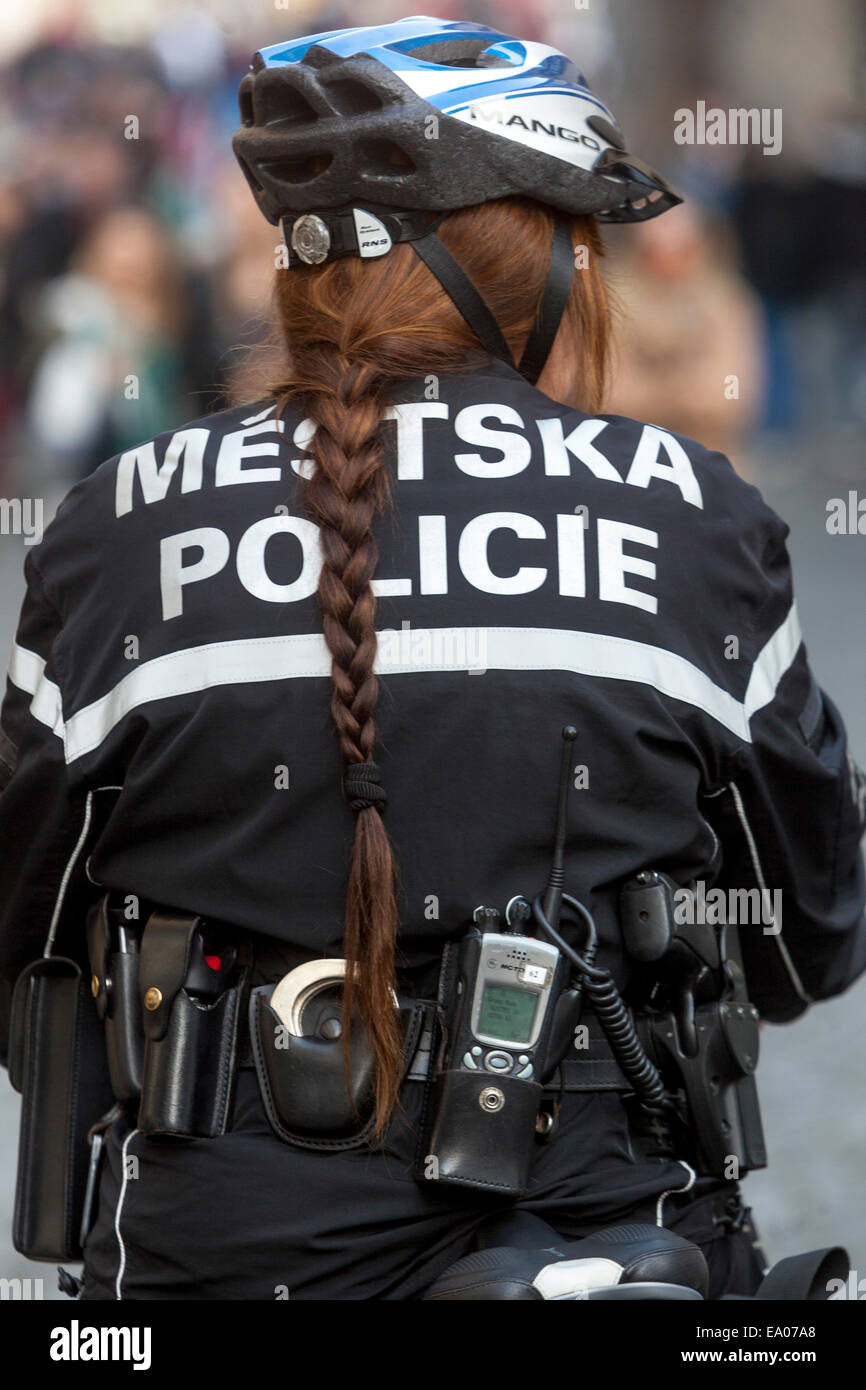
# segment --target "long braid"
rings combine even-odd
[[[372,761],[378,686],[373,670],[376,651],[375,598],[370,587],[378,554],[372,527],[390,492],[379,431],[394,382],[423,378],[434,384],[439,373],[468,371],[479,364],[479,342],[432,274],[408,246],[399,245],[380,260],[341,259],[324,266],[305,266],[277,272],[279,378],[270,387],[280,406],[298,405],[318,426],[307,452],[315,467],[306,484],[305,503],[320,529],[323,562],[318,593],[325,639],[332,656],[332,714],[346,769]],[[377,1062],[376,1129],[381,1134],[398,1096],[402,1044],[391,996],[398,921],[393,853],[379,809],[371,805],[357,811],[346,904],[344,954],[358,969],[349,968],[344,996],[343,1041],[347,1070],[353,1001],[371,1036]],[[487,300],[517,358],[531,330],[547,274],[552,232],[551,212],[525,199],[513,197],[448,214],[438,233]],[[593,219],[576,217],[572,223],[573,243],[591,248],[590,266],[575,277],[562,329],[562,355],[581,364],[585,410],[599,410],[608,345],[609,312],[599,262],[604,249]]]
[[[347,358],[334,344],[318,343],[305,355],[298,374],[318,384],[315,392],[305,392],[305,407],[318,426],[310,451],[316,463],[304,493],[307,508],[320,527],[322,563],[318,592],[325,640],[332,657],[332,716],[346,765],[372,762],[376,735],[374,717],[380,687],[373,670],[376,653],[375,598],[371,585],[378,559],[378,546],[372,529],[374,520],[389,496],[389,482],[379,430],[388,402],[382,379],[371,364]],[[371,805],[357,811],[346,904],[344,950],[348,965],[343,1007],[343,1044],[347,1065],[354,1003],[370,1034],[376,1057],[376,1128],[381,1133],[397,1099],[401,1040],[392,996],[398,916],[393,852],[378,806]]]

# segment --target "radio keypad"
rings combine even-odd
[[[490,1073],[502,1075],[512,1074],[521,1079],[531,1079],[535,1073],[528,1054],[519,1054],[516,1059],[506,1051],[499,1049],[491,1049],[485,1054],[480,1046],[475,1045],[464,1053],[461,1064],[468,1070],[480,1070],[482,1067]]]
[[[464,1067],[471,1070],[475,1070],[479,1069],[479,1064],[477,1059],[481,1058],[483,1050],[480,1046],[475,1045],[464,1054],[462,1061]]]
[[[514,1060],[510,1054],[504,1051],[498,1050],[491,1050],[486,1055],[484,1059],[484,1066],[486,1070],[501,1074],[506,1074],[511,1071],[514,1065]]]

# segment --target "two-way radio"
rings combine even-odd
[[[426,1132],[422,1167],[424,1178],[520,1195],[526,1188],[543,1094],[542,1083],[560,1058],[550,1054],[562,1032],[561,1002],[566,1001],[572,1014],[577,994],[568,988],[569,965],[558,946],[527,933],[534,912],[526,898],[517,895],[507,903],[504,927],[496,908],[476,907],[472,926],[462,939],[446,950],[440,989],[443,1017],[442,1038],[430,1082],[434,1092],[427,1107],[432,1119]],[[575,728],[564,728],[553,861],[544,898],[547,921],[558,924],[562,900],[567,803]]]

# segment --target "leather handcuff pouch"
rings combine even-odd
[[[350,1062],[347,1082],[341,1033],[342,986],[334,981],[305,1008],[303,1025],[288,1022],[283,1009],[275,1011],[271,1002],[278,985],[270,984],[255,988],[250,992],[249,1023],[255,1065],[264,1107],[271,1127],[283,1141],[309,1150],[335,1151],[360,1147],[370,1142],[374,1124],[373,1103],[376,1056],[360,1017],[353,1017],[350,1044]],[[424,1017],[424,1001],[408,1001],[399,1011],[404,1043],[404,1076],[416,1047]]]

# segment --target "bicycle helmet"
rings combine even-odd
[[[238,92],[242,124],[233,141],[234,151],[258,204],[270,222],[280,224],[291,265],[321,263],[351,254],[370,259],[385,254],[399,241],[411,242],[491,354],[514,362],[489,307],[434,232],[449,211],[512,195],[527,196],[557,211],[549,275],[533,331],[518,369],[533,382],[541,372],[564,311],[574,267],[567,214],[593,214],[603,221],[632,222],[655,216],[682,201],[659,175],[628,152],[615,116],[592,92],[575,64],[560,51],[474,23],[417,16],[386,25],[334,30],[274,45],[256,53]]]

